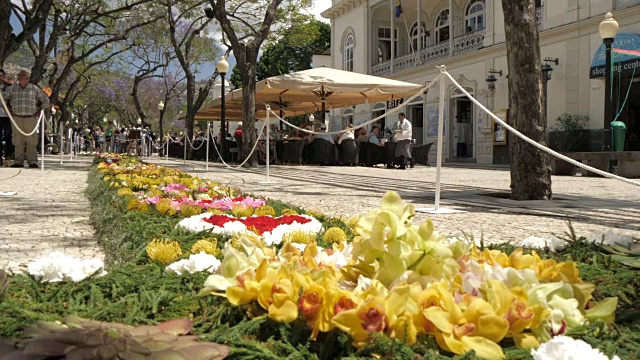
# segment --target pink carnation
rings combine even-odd
[[[181,191],[189,191],[188,187],[183,184],[169,184],[164,187],[164,191],[167,193],[177,193]]]

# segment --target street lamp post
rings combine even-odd
[[[221,78],[221,123],[222,133],[220,141],[222,150],[222,154],[225,158],[228,153],[226,138],[228,131],[228,125],[226,121],[225,95],[225,90],[226,74],[229,69],[229,65],[225,57],[223,55],[220,60],[217,64],[216,68]],[[237,150],[241,152],[241,148]]]
[[[164,112],[165,106],[165,105],[162,100],[158,103],[159,117],[159,133],[162,137],[163,131],[163,121],[165,110]]]
[[[545,119],[548,115],[547,111],[548,107],[548,81],[551,80],[551,74],[554,69],[550,65],[549,63],[555,63],[556,67],[559,63],[559,58],[553,59],[548,57],[543,60],[544,63],[541,68],[543,77],[543,83],[544,109]]]
[[[605,45],[606,62],[605,77],[605,110],[603,126],[605,130],[610,129],[613,118],[613,106],[612,77],[612,45],[619,30],[619,24],[613,17],[612,13],[608,12],[605,16],[605,19],[600,23],[599,30],[600,35]],[[611,136],[605,136],[604,138],[606,150],[611,150]]]

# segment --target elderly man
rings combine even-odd
[[[398,115],[398,123],[396,124],[394,141],[396,141],[396,145],[395,156],[399,165],[399,169],[406,169],[406,165],[410,164],[411,156],[412,126],[411,122],[405,118],[405,114],[401,112]]]
[[[25,136],[21,133],[31,133],[37,125],[40,109],[49,109],[50,103],[48,98],[41,88],[36,85],[29,83],[30,74],[25,71],[21,71],[18,75],[18,83],[11,86],[5,91],[4,96],[5,100],[10,108],[11,114],[15,122],[12,133],[13,144],[15,147],[15,162],[11,167],[24,167],[25,153],[25,144],[26,146],[26,159],[30,168],[38,168],[36,147],[38,143],[37,135],[35,132],[29,136]],[[18,130],[15,125],[20,128]]]

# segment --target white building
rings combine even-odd
[[[331,20],[332,36],[330,67],[423,84],[437,76],[436,65],[444,64],[452,75],[485,105],[497,112],[508,107],[507,84],[508,72],[503,14],[500,0],[334,0],[331,8],[321,15]],[[548,117],[550,126],[563,113],[589,115],[589,129],[604,128],[604,49],[597,29],[606,12],[611,11],[621,27],[613,47],[640,50],[640,0],[538,0],[538,20],[542,58],[558,59],[558,65],[549,61],[554,70],[548,83]],[[449,85],[446,101],[445,156],[447,161],[469,161],[483,164],[508,163],[508,146],[502,143],[499,129],[465,97]],[[616,61],[621,61],[620,71],[616,76],[615,92],[620,92],[620,120],[627,123],[629,143],[634,146],[633,137],[640,133],[640,59],[618,57]],[[407,116],[414,124],[414,137],[417,143],[433,142],[437,133],[438,94],[437,86],[423,98],[419,98],[407,107]],[[340,128],[350,121],[361,123],[383,113],[391,104],[377,103],[342,109],[331,109],[331,128]],[[491,70],[495,72],[495,90],[490,90],[487,80]],[[401,2],[402,13],[396,18],[396,5]],[[396,119],[386,119],[387,126]],[[624,100],[627,91],[629,95],[626,104]]]

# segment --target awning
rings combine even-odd
[[[632,33],[618,33],[611,47],[621,51],[614,51],[612,54],[612,60],[614,64],[614,71],[624,74],[632,74],[635,68],[636,74],[640,75],[640,58],[632,53],[640,51],[640,34]],[[590,78],[600,78],[605,76],[606,72],[606,49],[603,43],[596,52],[592,60]]]

